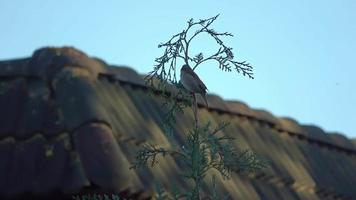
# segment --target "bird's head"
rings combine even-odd
[[[192,70],[191,69],[187,64],[184,64],[181,69],[181,73],[183,71],[187,72]]]

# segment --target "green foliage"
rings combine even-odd
[[[126,200],[125,198],[121,198],[120,196],[114,194],[110,195],[104,194],[85,194],[81,195],[72,195],[72,200]]]
[[[130,169],[135,168],[133,169],[138,169],[144,166],[146,166],[148,165],[152,167],[157,163],[156,157],[160,154],[163,156],[165,156],[167,154],[172,152],[173,151],[169,151],[163,148],[158,148],[157,146],[150,144],[143,144],[143,145],[140,150],[136,153],[136,158],[131,167],[130,168]]]
[[[165,193],[165,189],[164,189],[162,184],[158,181],[156,181],[155,184],[155,189],[157,196],[156,194],[156,199],[159,200],[163,200],[167,198],[167,195],[163,194]]]
[[[212,176],[211,184],[212,186],[211,191],[211,195],[209,195],[210,199],[213,200],[221,200],[221,199],[225,200],[232,199],[229,196],[229,194],[226,194],[225,197],[220,197],[220,196],[217,191],[216,181],[216,177],[214,176]]]
[[[238,72],[250,78],[253,78],[252,66],[245,61],[241,62],[234,60],[234,55],[231,47],[226,46],[221,38],[225,36],[233,36],[231,33],[225,32],[220,33],[209,27],[216,20],[219,15],[215,16],[207,19],[201,19],[195,23],[193,19],[188,20],[188,27],[181,32],[171,37],[171,39],[164,43],[158,45],[159,48],[165,48],[164,53],[161,57],[156,58],[156,64],[153,71],[149,72],[145,79],[149,86],[153,86],[161,90],[166,88],[166,83],[178,83],[176,73],[176,68],[177,60],[181,59],[195,70],[199,65],[209,60],[213,60],[217,62],[220,69],[226,71],[232,71],[232,66]],[[206,33],[214,39],[220,48],[212,55],[205,57],[202,52],[195,56],[191,56],[189,53],[189,48],[194,38],[202,33]],[[158,85],[154,84],[154,79],[158,78]],[[189,37],[189,31],[196,31]]]
[[[210,123],[199,126],[196,113],[195,114],[195,128],[185,133],[185,137],[183,142],[168,149],[163,148],[152,144],[145,144],[137,152],[135,161],[132,164],[131,168],[137,169],[148,166],[153,167],[157,163],[157,157],[169,155],[173,156],[181,167],[183,172],[182,176],[187,183],[189,182],[193,183],[193,187],[187,191],[183,192],[179,192],[175,189],[170,194],[164,192],[164,187],[160,184],[156,184],[156,199],[200,199],[203,180],[206,176],[209,170],[215,169],[226,179],[230,178],[232,172],[253,172],[261,169],[267,166],[267,162],[254,153],[248,150],[237,150],[233,144],[234,138],[230,137],[222,132],[228,127],[228,123],[224,122],[220,123],[217,127],[212,128]],[[250,78],[253,78],[252,68],[248,63],[235,61],[231,48],[226,46],[220,38],[222,36],[233,36],[228,32],[220,33],[209,27],[217,19],[218,15],[211,18],[194,22],[193,19],[189,20],[187,29],[173,36],[168,42],[160,44],[158,47],[165,47],[164,55],[156,59],[157,63],[154,68],[145,78],[146,82],[152,89],[152,91],[161,93],[163,101],[163,105],[167,110],[164,116],[163,127],[167,136],[172,136],[175,123],[175,118],[178,113],[184,113],[185,108],[192,107],[193,113],[198,107],[192,97],[177,80],[176,73],[177,59],[182,59],[187,65],[194,66],[193,70],[202,63],[210,60],[214,60],[218,62],[219,68],[225,71],[232,71],[232,65],[236,71]],[[219,46],[218,52],[206,57],[201,53],[193,57],[189,55],[189,46],[194,38],[201,33],[206,33],[214,39]],[[215,176],[212,180],[213,189],[209,199],[220,199],[217,194]],[[188,32],[193,29],[192,27],[196,28],[194,33],[188,38]]]
[[[214,169],[218,171],[225,179],[229,179],[232,172],[253,172],[261,169],[267,166],[267,162],[254,153],[248,150],[239,151],[234,148],[232,142],[235,139],[221,133],[228,125],[228,123],[223,122],[213,129],[211,129],[211,124],[207,123],[203,127],[199,127],[188,132],[185,137],[184,144],[179,149],[166,149],[149,144],[144,144],[143,146],[136,155],[136,159],[132,166],[132,168],[138,169],[145,166],[149,166],[153,167],[157,162],[157,156],[161,155],[162,156],[171,155],[177,158],[177,160],[183,168],[184,174],[181,175],[187,180],[192,180],[195,184],[193,189],[183,195],[189,199],[197,199],[201,188],[202,182],[209,170]],[[159,195],[157,198],[163,198],[162,188],[156,186],[156,190]]]
[[[176,92],[174,95],[172,92],[168,92],[168,91],[163,95],[164,99],[165,99],[162,105],[163,107],[167,109],[167,111],[164,116],[164,123],[162,124],[164,128],[164,132],[167,136],[171,137],[173,135],[174,125],[176,121],[176,116],[178,113],[183,114],[185,108],[192,106],[191,96],[186,91],[181,84],[182,83],[176,83],[178,84],[173,84],[176,88]]]
[[[195,70],[201,64],[210,60],[216,61],[220,70],[231,72],[233,67],[237,72],[252,79],[253,79],[253,67],[245,61],[240,62],[235,60],[234,59],[233,49],[225,44],[221,38],[224,37],[232,37],[232,33],[224,32],[219,33],[210,27],[219,15],[207,19],[201,19],[195,22],[193,19],[189,19],[187,28],[181,32],[172,36],[171,39],[158,45],[159,48],[164,48],[164,52],[163,55],[155,59],[156,64],[155,64],[154,69],[145,76],[145,83],[158,91],[160,91],[165,98],[163,105],[167,111],[164,117],[164,131],[167,136],[171,136],[173,133],[173,129],[175,122],[175,117],[177,113],[183,113],[185,108],[192,106],[191,98],[181,85],[177,78],[177,64],[180,59]],[[217,51],[211,55],[205,56],[202,52],[192,57],[189,53],[191,42],[199,35],[204,33],[208,34],[217,43],[218,47]],[[177,91],[174,95],[172,92],[172,87]]]

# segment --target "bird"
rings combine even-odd
[[[190,67],[189,65],[185,64],[181,67],[180,80],[184,88],[193,94],[197,93],[201,95],[203,97],[206,104],[208,107],[208,103],[206,97],[207,92],[207,88],[205,85],[198,76]]]

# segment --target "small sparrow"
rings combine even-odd
[[[206,104],[208,106],[207,100],[206,98],[207,88],[205,85],[198,76],[187,64],[183,65],[181,69],[180,80],[185,89],[194,94],[194,93],[198,93],[203,97]]]

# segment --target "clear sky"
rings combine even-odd
[[[228,31],[236,36],[226,40],[227,44],[234,48],[235,55],[239,61],[247,60],[254,66],[255,79],[251,80],[235,73],[222,72],[212,63],[199,68],[197,72],[211,92],[219,95],[226,99],[234,99],[242,101],[254,108],[263,108],[278,116],[289,116],[304,124],[315,124],[327,131],[337,131],[356,138],[356,77],[356,0],[350,0],[308,0],[270,1],[206,0],[174,1],[162,0],[158,1],[80,0],[30,0],[0,0],[0,60],[30,56],[35,49],[45,46],[58,46],[69,45],[80,49],[89,55],[99,57],[111,64],[121,64],[129,66],[141,73],[146,73],[152,69],[155,58],[161,55],[163,49],[158,49],[157,45],[184,29],[189,18],[208,18],[220,13],[220,16],[213,26],[218,31]],[[193,48],[211,49],[210,43],[198,38]]]

